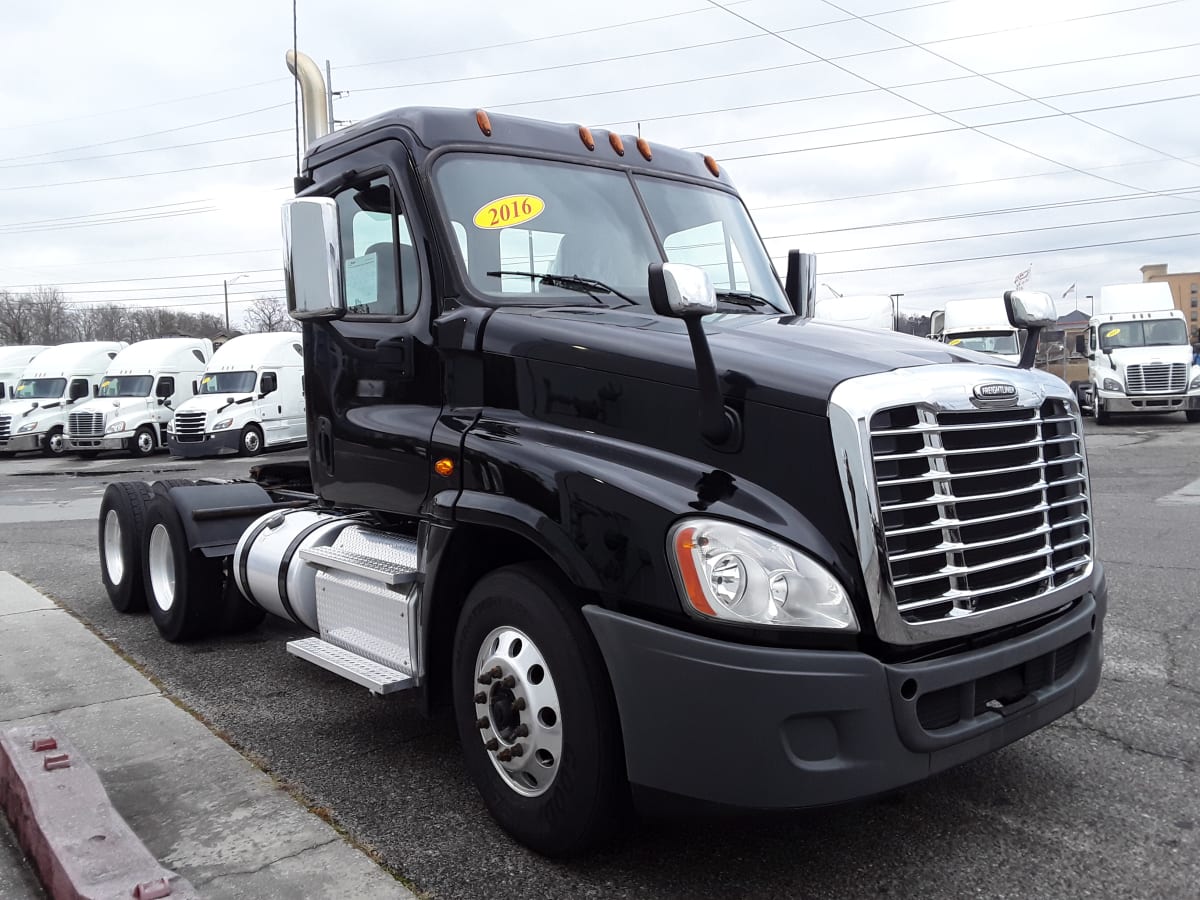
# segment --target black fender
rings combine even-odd
[[[190,550],[199,550],[205,557],[219,557],[232,555],[239,539],[250,523],[264,514],[273,503],[269,494],[257,484],[246,482],[225,484],[206,484],[173,487],[165,494],[180,516]]]

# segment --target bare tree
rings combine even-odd
[[[253,301],[243,317],[243,327],[248,332],[271,332],[299,330],[299,324],[290,317],[282,299],[277,297],[261,296]]]

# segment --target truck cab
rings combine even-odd
[[[134,557],[125,556],[121,513],[132,489],[111,484],[101,511],[101,568],[115,606],[129,607],[132,570],[160,632],[173,641],[213,632],[239,602],[311,629],[287,651],[381,695],[415,691],[427,706],[452,706],[467,768],[491,814],[515,838],[547,855],[578,852],[614,833],[629,802],[780,810],[837,803],[893,789],[1015,741],[1086,701],[1099,680],[1107,589],[1095,552],[1084,436],[1074,395],[1059,379],[909,336],[849,328],[813,319],[813,261],[792,252],[785,278],[777,274],[741,199],[718,161],[628,135],[477,111],[418,108],[392,111],[312,141],[283,223],[289,310],[303,324],[309,446],[308,468],[259,466],[255,482],[153,490]],[[1055,319],[1049,297],[1019,292],[1006,299],[1011,323],[1035,333]],[[305,91],[311,122],[325,107]]]
[[[100,382],[97,397],[77,405],[68,417],[65,435],[67,449],[80,457],[90,458],[105,450],[122,450],[135,457],[149,456],[165,445],[165,430],[177,406],[193,396],[193,386],[212,355],[212,343],[207,339],[165,338],[138,342],[124,349],[113,359]]]
[[[1003,299],[995,297],[970,300],[950,300],[930,321],[935,326],[931,337],[958,348],[991,355],[1014,365],[1018,364],[1024,345],[1024,336],[1008,321]]]
[[[0,405],[0,455],[10,456],[18,452],[39,451],[46,455],[59,456],[66,451],[65,432],[69,414],[78,402],[91,398],[98,391],[101,378],[114,357],[128,345],[123,342],[72,342],[45,349],[31,360],[13,387],[12,399]]]
[[[1185,412],[1187,422],[1200,422],[1200,366],[1195,365],[1184,312],[1176,309],[1168,286],[1157,282],[1104,286],[1086,334],[1077,338],[1077,350],[1089,359],[1089,379],[1080,392],[1081,404],[1095,416],[1097,424],[1110,424],[1113,414]]]
[[[267,449],[303,443],[306,435],[304,381],[301,336],[294,332],[239,335],[222,345],[193,386],[194,395],[179,406],[166,428],[167,442],[172,456],[183,457],[211,456],[235,453],[251,457]]]
[[[15,386],[30,362],[47,347],[40,345],[15,345],[0,347],[0,404],[10,398],[15,391]]]

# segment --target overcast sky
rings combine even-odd
[[[999,295],[1032,263],[1032,287],[1050,292],[1066,311],[1102,284],[1140,280],[1140,265],[1166,262],[1172,271],[1200,271],[1200,0],[719,0],[646,0],[419,3],[367,0],[346,4],[298,0],[299,49],[332,66],[336,118],[355,121],[404,104],[475,107],[635,132],[657,142],[712,152],[729,169],[778,262],[791,246],[818,253],[819,281],[842,294],[903,292],[906,311],[928,310],[951,298]],[[184,4],[123,0],[6,5],[0,67],[6,137],[0,150],[0,290],[57,284],[75,302],[123,301],[221,312],[222,279],[230,279],[234,324],[253,296],[281,293],[278,203],[289,195],[295,162],[291,81],[282,59],[293,38],[290,1]]]

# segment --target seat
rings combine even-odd
[[[420,281],[417,256],[413,247],[405,244],[399,245],[399,260],[403,295],[397,297],[396,286],[396,246],[389,242],[379,242],[367,248],[365,255],[374,255],[377,261],[376,270],[377,285],[376,303],[372,304],[369,312],[384,315],[406,315],[415,309],[418,299]]]

